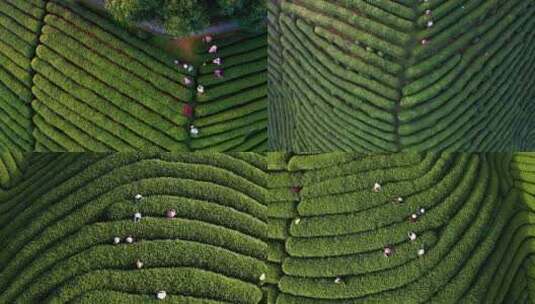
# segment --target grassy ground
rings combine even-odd
[[[527,150],[535,145],[531,136],[534,92],[531,79],[535,70],[535,37],[535,7],[529,1],[453,0],[423,1],[313,1],[284,0],[268,1],[270,29],[269,66],[271,111],[270,136],[272,149],[301,152],[358,151],[388,152],[395,151],[512,151],[516,148]]]
[[[267,123],[266,104],[266,40],[263,34],[252,36],[237,34],[219,37],[215,42],[221,47],[217,54],[207,54],[210,45],[201,43],[186,43],[188,56],[176,57],[165,51],[160,43],[139,38],[106,18],[82,6],[62,1],[33,1],[23,4],[19,1],[7,1],[0,6],[0,29],[6,32],[0,43],[0,69],[0,91],[0,117],[0,147],[29,151],[90,151],[94,152],[144,150],[183,151],[200,150],[233,151],[265,150],[267,145],[266,128]],[[224,79],[214,77],[215,64],[211,61],[217,57],[223,58]],[[205,85],[205,95],[197,95],[196,85]],[[189,58],[193,69],[183,68],[184,58]],[[189,132],[192,125],[199,130],[198,138]],[[186,77],[192,82],[186,85]]]

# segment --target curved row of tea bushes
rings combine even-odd
[[[528,124],[529,120],[518,120],[524,106],[531,98],[531,84],[524,79],[531,77],[535,67],[534,60],[534,47],[531,42],[535,37],[534,8],[530,8],[529,3],[522,1],[502,1],[494,5],[491,1],[484,1],[478,8],[471,3],[463,9],[458,7],[452,10],[450,16],[434,20],[436,25],[427,34],[431,45],[418,49],[415,55],[417,65],[408,69],[406,73],[412,82],[404,87],[404,96],[401,100],[400,127],[401,145],[419,150],[440,149],[448,149],[454,151],[476,150],[481,151],[495,151],[512,150],[515,146],[514,132]],[[448,29],[449,22],[456,22]],[[460,15],[450,21],[453,15]]]
[[[287,255],[284,248],[284,242],[288,235],[287,233],[291,218],[295,216],[296,212],[297,202],[294,195],[291,190],[291,175],[286,172],[286,161],[289,155],[282,153],[268,153],[267,164],[270,173],[268,183],[269,191],[265,200],[267,204],[268,230],[268,253],[267,257],[268,273],[266,284],[267,293],[266,304],[276,303],[279,294],[278,283],[282,276],[281,264],[283,260]]]
[[[100,16],[75,5],[65,5],[58,2],[49,2],[36,57],[31,64],[37,73],[34,79],[33,92],[37,99],[31,104],[36,113],[34,120],[37,132],[56,144],[46,150],[55,150],[58,145],[62,150],[75,151],[91,151],[155,149],[179,151],[187,150],[187,118],[182,115],[183,104],[190,102],[193,96],[192,89],[183,84],[184,77],[189,77],[184,70],[175,65],[172,58],[153,48]],[[47,141],[39,143],[47,147]]]
[[[266,132],[267,124],[267,38],[265,32],[254,36],[235,36],[215,39],[206,49],[215,44],[218,48],[217,53],[209,53],[205,50],[199,55],[204,63],[199,69],[197,84],[204,87],[204,93],[197,93],[194,108],[194,117],[191,122],[199,131],[199,135],[193,138],[190,143],[191,150],[234,151],[267,151],[267,137]],[[223,71],[223,77],[219,78],[214,74],[218,70]],[[218,64],[213,62],[218,59],[222,61]]]
[[[269,21],[272,28],[269,65],[274,70],[271,77],[276,85],[270,93],[274,101],[271,105],[274,138],[283,137],[272,142],[273,148],[303,152],[353,151],[371,151],[376,152],[445,150],[450,151],[509,151],[519,147],[533,147],[534,143],[521,134],[529,127],[533,112],[528,106],[534,97],[532,77],[534,72],[535,6],[531,1],[478,0],[426,1],[311,1],[283,0],[270,4]],[[290,126],[279,112],[291,112],[295,117]]]
[[[286,102],[283,93],[283,86],[287,85],[283,78],[282,67],[282,49],[280,44],[281,30],[279,24],[280,2],[276,0],[267,1],[268,23],[268,96],[269,103],[268,108],[268,117],[270,117],[268,127],[268,134],[270,149],[275,151],[280,147],[289,146],[292,141],[292,133],[294,117],[294,113],[291,107],[292,103]]]
[[[21,153],[18,151],[31,151],[35,142],[31,135],[32,125],[31,118],[32,114],[29,104],[32,100],[31,88],[33,71],[31,65],[31,59],[34,55],[45,12],[45,0],[26,1],[14,0],[8,0],[0,2],[0,149],[4,154],[8,148],[15,153]]]
[[[56,0],[46,1],[42,0],[28,1],[8,0],[0,4],[0,135],[0,149],[17,149],[23,151],[51,151],[92,152],[146,150],[177,151],[204,150],[227,151],[263,151],[267,149],[267,40],[265,32],[251,36],[234,33],[214,41],[219,47],[217,54],[210,54],[203,48],[195,60],[207,62],[203,67],[183,62],[103,16],[86,7],[68,1]],[[224,69],[224,77],[220,79],[214,76],[215,69]],[[219,67],[211,62],[217,57],[223,58],[223,62]],[[197,94],[197,84],[205,86],[205,94]]]
[[[501,290],[504,290],[504,286],[511,288],[507,295],[502,297],[504,301],[517,300],[513,302],[521,303],[522,298],[527,298],[527,303],[533,300],[534,267],[531,249],[535,244],[533,241],[533,227],[535,207],[535,153],[514,153],[510,164],[511,178],[515,189],[520,193],[520,197],[523,204],[522,209],[517,213],[514,224],[510,224],[516,229],[515,234],[515,238],[509,246],[515,246],[514,241],[519,244],[514,257],[509,253],[504,254],[508,261],[513,267],[517,267],[516,274],[510,274],[501,284]]]
[[[166,301],[173,303],[260,303],[264,295],[261,288],[267,272],[264,262],[267,250],[266,206],[263,202],[266,190],[266,156],[251,153],[237,154],[175,153],[151,154],[129,153],[111,154],[69,153],[65,154],[31,154],[22,180],[0,194],[0,238],[4,241],[0,256],[0,303],[88,303],[157,302],[156,293],[163,290],[167,293]],[[136,211],[143,215],[139,221],[133,220]],[[177,217],[170,217],[167,212],[173,208]],[[120,244],[114,244],[114,237],[120,237]],[[130,244],[126,240],[128,235],[134,239]]]
[[[268,198],[269,230],[272,241],[268,257],[278,268],[277,283],[271,303],[479,303],[521,303],[529,298],[532,268],[533,239],[535,235],[532,188],[534,180],[531,176],[535,171],[533,154],[421,154],[362,155],[351,153],[331,153],[315,155],[293,155],[278,153],[268,157],[268,167],[271,171]]]
[[[22,173],[26,167],[28,157],[26,156],[27,152],[23,152],[19,150],[15,149],[0,148],[0,188],[6,189],[15,183],[19,181],[22,176]]]
[[[18,175],[17,179],[0,187],[0,238],[5,241],[0,256],[0,301],[23,303],[111,303],[156,301],[156,291],[165,290],[171,303],[444,303],[524,303],[532,298],[535,205],[535,153],[499,154],[378,154],[336,153],[297,155],[282,153],[257,154],[253,153],[202,153],[40,154],[34,153],[12,160],[10,165],[0,166],[0,177]],[[143,215],[139,221],[133,220],[136,211]],[[114,244],[114,237],[120,237],[120,244]],[[177,217],[168,215],[173,208]]]

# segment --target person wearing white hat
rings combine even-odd
[[[374,191],[372,192],[380,192],[381,189],[381,185],[380,184],[376,182],[374,185],[372,190]]]
[[[198,128],[193,125],[191,125],[190,128],[190,134],[192,137],[196,137],[198,136],[200,131],[199,130]]]
[[[156,294],[157,299],[160,300],[164,300],[167,296],[167,295],[166,291],[160,290],[162,291],[158,291]]]

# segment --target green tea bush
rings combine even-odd
[[[263,151],[267,149],[267,76],[267,43],[264,29],[250,33],[238,33],[213,37],[219,51],[215,55],[208,52],[209,44],[194,46],[192,69],[184,68],[182,58],[177,58],[164,50],[132,34],[105,16],[72,1],[32,1],[8,1],[0,3],[0,153],[9,148],[14,153],[26,151],[120,151],[143,150],[186,151],[192,150],[241,151],[248,150]],[[255,15],[264,4],[256,5],[254,1],[220,1],[219,6],[226,8],[219,13],[226,16]],[[164,4],[151,1],[111,1],[108,5],[132,18],[129,12],[135,11],[136,16],[149,16],[138,12],[151,8],[162,8]],[[166,3],[178,14],[197,14],[203,12],[194,1]],[[197,92],[197,84],[205,88],[204,95]],[[223,77],[216,77],[217,68],[224,70]],[[213,62],[217,57],[222,61],[217,64]],[[197,128],[197,135],[191,128]]]
[[[196,303],[382,303],[386,302],[497,303],[530,299],[535,226],[535,153],[499,154],[433,153],[363,154],[338,152],[321,154],[253,153],[151,153],[20,154],[0,155],[0,237],[7,244],[0,252],[0,302],[38,302],[91,301],[95,303],[134,301],[155,301],[156,290],[168,291],[166,301]],[[176,209],[175,218],[166,218],[166,210]],[[131,216],[140,211],[143,219],[136,223]],[[116,235],[123,239],[118,245],[112,242]],[[127,235],[135,237],[131,244],[124,241]],[[144,263],[139,269],[135,263],[138,259]],[[385,257],[386,248],[393,249]],[[42,145],[54,145],[44,140]]]
[[[422,303],[426,302],[449,303],[502,303],[514,299],[529,299],[530,274],[533,270],[531,259],[535,200],[533,186],[535,164],[533,153],[503,154],[413,154],[361,155],[353,153],[327,153],[314,155],[273,153],[268,157],[271,179],[267,196],[270,245],[268,261],[280,270],[272,272],[273,285],[269,303]],[[410,220],[413,214],[417,215],[416,220]],[[385,248],[391,249],[387,257]],[[381,186],[374,190],[376,182]]]
[[[378,152],[413,151],[512,151],[533,146],[532,137],[526,136],[531,128],[532,107],[526,106],[533,97],[533,90],[521,79],[532,79],[534,70],[533,43],[535,7],[527,1],[498,1],[488,0],[466,1],[323,1],[280,0],[268,2],[269,43],[269,78],[273,84],[269,89],[270,99],[271,149],[303,153],[341,151]]]
[[[97,303],[111,303],[104,297],[113,291],[113,301],[125,301],[133,298],[156,302],[156,291],[163,290],[167,292],[166,301],[186,301],[190,303],[230,303],[259,304],[263,298],[262,285],[267,268],[265,264],[267,245],[266,207],[263,202],[267,174],[264,155],[163,153],[79,154],[74,153],[58,154],[29,154],[21,161],[4,159],[0,164],[0,181],[6,176],[20,176],[0,191],[0,235],[9,245],[9,249],[0,251],[0,302],[52,302],[75,301],[87,297]],[[166,212],[173,207],[177,212],[174,218],[166,218]],[[135,212],[144,214],[140,222],[132,221]],[[132,243],[124,241],[130,234],[134,239]],[[113,243],[117,235],[122,241],[118,244]],[[143,262],[142,266],[135,265],[137,260]],[[142,194],[142,198],[136,199],[136,194]]]
[[[197,150],[214,150],[218,151],[237,150],[267,150],[267,140],[265,132],[267,123],[266,100],[266,37],[265,33],[239,34],[214,39],[219,48],[217,54],[208,54],[208,44],[196,49],[196,55],[201,63],[189,71],[174,63],[176,59],[163,51],[131,35],[102,16],[98,15],[79,5],[53,1],[46,5],[47,10],[35,55],[31,62],[32,68],[36,73],[30,83],[35,101],[31,103],[35,113],[33,120],[35,127],[33,132],[42,150],[60,151],[74,149],[78,151],[127,151],[135,149],[176,151]],[[224,69],[224,77],[219,78],[214,75],[216,69]],[[202,85],[206,91],[201,94],[197,92],[196,85]],[[191,134],[190,126],[197,128],[200,134]],[[218,66],[212,62],[216,58],[221,58],[222,62]],[[186,76],[193,82],[189,87],[184,82]],[[15,71],[17,67],[5,66]]]
[[[40,31],[45,13],[44,5],[45,1],[39,0],[29,1],[5,1],[0,4],[0,124],[0,152],[4,155],[16,155],[33,150],[34,140],[31,135],[33,126],[32,125],[30,104],[33,99],[31,91],[33,72],[30,64],[36,48]]]

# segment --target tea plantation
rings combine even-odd
[[[219,47],[218,56],[224,61],[219,65],[208,64],[200,66],[197,78],[198,83],[204,86],[205,90],[204,94],[197,95],[195,102],[195,117],[192,122],[200,131],[199,136],[191,140],[190,146],[192,150],[241,151],[267,151],[267,140],[266,129],[268,124],[267,105],[267,38],[265,33],[245,39],[227,39],[223,41],[214,41]],[[210,62],[216,59],[213,54],[199,54],[204,62]],[[214,72],[221,69],[225,72],[223,78],[214,78]]]
[[[162,154],[138,154],[134,153],[98,154],[85,153],[45,154],[35,153],[27,156],[25,169],[19,169],[20,181],[8,187],[0,187],[0,238],[2,242],[0,253],[0,303],[150,303],[159,301],[162,296],[165,303],[238,303],[247,304],[260,303],[263,297],[262,284],[265,279],[267,270],[264,262],[267,250],[266,207],[264,203],[266,174],[265,157],[257,154],[208,154],[204,153]],[[2,179],[15,173],[0,169]]]
[[[45,14],[45,1],[41,0],[23,1],[1,1],[0,6],[0,151],[10,148],[14,151],[31,151],[34,146],[34,139],[31,132],[32,128],[32,112],[29,105],[33,98],[31,88],[33,84],[31,61],[35,54],[35,49],[39,39],[40,30],[43,23],[42,19]]]
[[[535,58],[535,2],[522,0],[430,0],[328,1],[272,0],[268,2],[269,19],[270,145],[272,149],[301,152],[360,151],[384,152],[401,151],[509,151],[534,149],[533,133]]]
[[[267,116],[266,35],[262,33],[215,37],[214,41],[200,45],[195,62],[185,62],[131,33],[107,18],[82,6],[62,1],[23,0],[6,0],[0,6],[0,147],[24,151],[125,151],[140,150],[189,151],[193,150],[242,151],[265,150],[267,146],[266,127]],[[215,45],[218,50],[208,52]]]
[[[534,271],[532,257],[534,247],[535,154],[416,154],[368,155],[352,153],[334,153],[311,155],[236,153],[130,153],[117,154],[35,153],[26,155],[14,163],[17,167],[0,166],[0,236],[3,246],[0,252],[0,303],[149,303],[163,300],[173,303],[528,303],[533,301]]]
[[[535,228],[532,224],[535,217],[535,154],[426,154],[363,155],[338,153],[314,155],[290,155],[278,153],[269,155],[268,167],[270,171],[268,205],[270,249],[268,255],[270,269],[267,282],[272,284],[268,303],[346,303],[531,303],[534,298],[534,271],[533,260]]]

